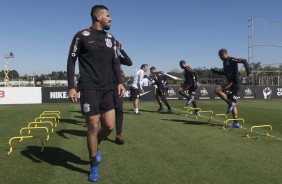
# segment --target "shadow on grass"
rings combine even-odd
[[[81,115],[81,111],[70,111],[68,112],[73,112],[80,113]]]
[[[51,165],[56,166],[60,166],[70,170],[83,173],[88,174],[88,171],[82,169],[74,166],[71,163],[75,164],[88,165],[90,161],[85,161],[80,158],[72,153],[60,148],[54,147],[45,147],[42,153],[41,151],[41,147],[37,146],[27,146],[25,150],[21,151],[21,154],[34,162],[39,163],[45,162]]]
[[[66,136],[66,134],[78,136],[85,137],[87,136],[87,131],[85,130],[86,131],[80,130],[73,130],[75,129],[69,130],[64,129],[62,130],[56,131],[57,134],[62,137],[66,139],[70,139]]]
[[[192,121],[177,119],[163,119],[161,120],[167,121],[178,122],[189,125],[201,125],[216,126],[221,126],[222,128],[222,124],[213,123],[198,121]]]

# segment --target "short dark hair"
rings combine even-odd
[[[224,48],[223,48],[218,51],[218,55],[220,55],[227,54],[227,50]]]
[[[182,60],[178,63],[182,64],[186,64],[186,61],[184,60]]]
[[[142,69],[146,67],[147,66],[149,65],[146,64],[142,64],[140,68]]]
[[[91,10],[91,15],[90,13],[92,20],[93,22],[95,19],[95,14],[98,13],[99,10],[108,10],[108,8],[106,6],[102,5],[97,5],[93,6]]]
[[[155,70],[157,69],[153,66],[150,68],[150,71]]]

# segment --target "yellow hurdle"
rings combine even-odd
[[[193,108],[189,107],[188,109],[187,107],[186,116],[189,114],[192,114],[194,110],[202,111],[201,110],[201,108]],[[185,108],[185,107],[184,106],[184,108]]]
[[[57,118],[55,117],[51,117],[47,116],[49,117],[41,116],[36,118],[35,118],[34,122],[46,122],[44,121],[45,119],[49,120],[53,120],[54,126],[55,127],[57,127]]]
[[[209,110],[204,111],[200,110],[199,109],[196,119],[198,119],[198,117],[204,117],[206,116],[202,116],[201,113],[206,113],[210,114],[209,119],[210,120],[213,114],[213,111]]]
[[[7,154],[7,155],[11,155],[9,154],[13,151],[12,142],[13,140],[18,139],[23,140],[21,139],[36,138],[41,138],[42,149],[41,152],[43,151],[44,147],[43,141],[42,137],[27,136],[18,136],[10,138],[9,143],[10,148],[8,153]]]
[[[228,119],[226,120],[224,126],[223,124],[223,128],[224,130],[226,125],[227,125],[229,121],[233,121],[236,120],[243,123],[244,125],[245,121],[243,118],[238,118],[236,119]],[[242,124],[241,126],[240,124],[240,128],[243,128]]]
[[[225,114],[215,114],[214,116],[220,117],[224,117],[223,125],[224,123],[225,125],[225,121],[227,120],[227,115]],[[210,121],[213,117],[212,115],[209,120]]]
[[[55,116],[59,121],[60,117],[60,114],[56,113],[57,112],[53,112],[49,111],[51,112],[46,112],[44,111],[41,115],[40,113],[40,117],[44,117],[42,116],[47,117],[45,116],[51,117]]]
[[[50,124],[51,126],[51,133],[53,133],[53,130],[54,126],[52,122],[50,121],[45,121],[43,122],[32,122],[28,123],[28,127],[32,127],[33,124],[35,128],[36,126],[37,128],[37,124],[38,125]],[[29,135],[30,131],[30,129],[28,133]]]
[[[46,130],[46,141],[50,140],[49,139],[49,132],[47,127],[23,127],[25,128],[21,128],[20,131],[20,135],[23,136],[22,134],[23,130],[29,130],[28,132],[30,132],[30,130],[34,130],[38,129],[45,130]],[[18,142],[20,142],[24,139],[20,139],[20,141]]]
[[[267,128],[268,130],[267,134],[266,135],[271,137],[275,137],[273,136],[272,136],[268,133],[272,132],[272,126],[270,125],[255,125],[257,126],[252,126],[249,131],[249,133],[252,133],[253,131],[253,129],[258,128]],[[247,136],[248,137],[250,137],[248,133]]]
[[[52,113],[57,113],[59,116],[61,114],[60,111],[43,111],[43,114]]]

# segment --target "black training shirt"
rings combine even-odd
[[[74,82],[75,66],[77,58],[79,62],[79,88],[82,89],[110,90],[113,90],[113,78],[112,74],[114,73],[116,79],[118,84],[122,84],[122,80],[120,68],[120,62],[117,54],[116,43],[114,37],[110,34],[104,31],[94,30],[96,29],[92,28],[85,29],[78,32],[74,37],[71,44],[68,57],[67,68],[68,85],[69,89],[74,87]]]
[[[246,59],[230,57],[229,57],[223,61],[223,71],[217,70],[213,70],[213,74],[214,73],[221,75],[225,75],[227,79],[228,82],[236,83],[240,83],[240,77],[239,73],[238,64],[240,63],[244,64],[244,66],[246,70],[247,75],[249,75],[251,73],[250,70],[248,63]]]

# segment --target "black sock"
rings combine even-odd
[[[194,101],[196,100],[192,101],[193,108],[197,108],[196,101]]]
[[[98,164],[96,157],[97,156],[93,157],[90,157],[90,161],[91,167],[93,166],[97,166]]]

